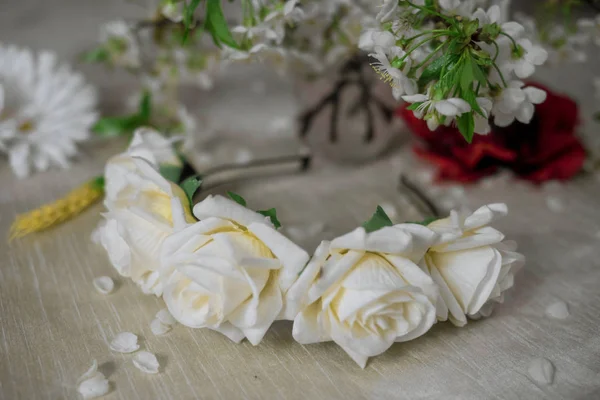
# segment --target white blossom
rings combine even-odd
[[[494,123],[501,127],[505,127],[511,124],[516,119],[520,122],[527,124],[531,121],[535,110],[535,105],[543,103],[546,99],[547,95],[545,91],[534,87],[524,87],[524,83],[520,81],[511,81],[508,85],[495,100],[491,113],[495,116]]]
[[[139,46],[134,34],[131,29],[131,26],[124,21],[119,20],[109,22],[102,26],[100,34],[100,38],[102,45],[109,53],[111,63],[117,66],[129,68],[138,68],[141,64]]]
[[[598,46],[600,46],[600,13],[594,19],[588,18],[583,18],[577,21],[578,27],[592,38],[593,42]]]
[[[522,54],[518,57],[513,57],[509,64],[517,77],[523,79],[532,75],[535,71],[535,67],[544,64],[548,57],[548,52],[540,46],[535,45],[528,39],[524,38],[517,41],[518,48],[518,52]]]
[[[410,58],[406,58],[403,70],[393,67],[388,59],[388,56],[386,55],[381,47],[377,47],[374,52],[368,55],[378,61],[372,64],[375,69],[385,82],[389,82],[392,87],[393,94],[396,99],[400,99],[405,94],[412,95],[416,93],[417,88],[416,82],[412,79],[408,78],[404,71],[409,71],[412,60]],[[400,49],[396,49],[394,56],[399,57],[404,57],[405,53]]]

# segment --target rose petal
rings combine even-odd
[[[498,251],[490,247],[482,247],[474,249],[444,253],[431,253],[431,259],[454,296],[465,314],[475,314],[489,298],[500,273],[501,265],[501,257]]]
[[[157,312],[155,318],[158,319],[162,324],[167,325],[174,325],[178,322],[176,320],[168,310],[167,308],[164,308]]]
[[[281,292],[276,281],[272,278],[270,281],[262,291],[260,295],[256,312],[257,315],[255,324],[250,327],[240,328],[248,340],[255,346],[259,344],[267,331],[280,313],[283,307],[283,300]],[[235,325],[235,323],[232,315],[229,320]],[[239,312],[243,312],[241,308]]]
[[[137,342],[138,338],[135,334],[128,332],[122,332],[117,335],[110,344],[111,350],[122,353],[130,353],[134,352],[138,350],[140,346]]]
[[[308,294],[310,287],[314,282],[323,265],[329,254],[329,250],[330,242],[323,240],[316,250],[312,258],[301,273],[296,281],[287,292],[284,307],[281,317],[285,319],[294,320],[301,308],[307,305],[308,301]]]
[[[135,355],[132,361],[135,366],[140,370],[146,373],[151,374],[155,374],[159,372],[159,364],[157,359],[155,355],[149,352],[145,351],[141,351]]]
[[[110,277],[106,276],[102,276],[94,279],[93,284],[96,290],[100,293],[105,295],[109,294],[113,291],[114,287],[114,282]]]
[[[464,220],[464,227],[466,230],[470,230],[474,229],[488,225],[498,219],[504,217],[508,215],[508,207],[503,203],[498,203],[496,204],[491,204],[481,207],[468,217]]]
[[[266,224],[260,223],[253,223],[248,226],[248,230],[251,232],[269,248],[274,255],[280,260],[284,267],[279,273],[279,285],[285,293],[296,279],[299,273],[304,267],[309,260],[309,255],[302,249],[283,235]]]
[[[465,235],[448,244],[435,249],[436,251],[441,253],[472,249],[493,244],[499,243],[504,239],[504,235],[499,231],[493,228],[486,226],[487,227],[480,228],[474,231],[470,232],[470,235]]]
[[[309,344],[330,341],[331,339],[330,335],[321,328],[319,317],[320,307],[319,302],[315,302],[306,308],[296,316],[293,326],[293,336],[296,341],[301,344]]]
[[[345,254],[335,258],[331,258],[326,262],[321,271],[321,275],[309,291],[309,303],[313,302],[318,298],[341,278],[361,259],[365,252],[351,250]]]
[[[194,206],[193,210],[193,214],[200,220],[212,217],[216,217],[236,222],[244,226],[248,226],[254,222],[266,224],[266,217],[251,210],[237,203],[222,196],[214,196],[210,195],[199,203]]]

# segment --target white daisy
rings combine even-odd
[[[43,171],[52,166],[68,167],[70,158],[77,153],[76,143],[87,140],[91,125],[97,120],[95,90],[84,82],[83,76],[72,71],[68,65],[58,65],[55,54],[42,52],[36,56],[29,50],[0,45],[0,152],[8,154],[11,167],[17,176],[22,178],[29,175],[32,167],[36,170]]]

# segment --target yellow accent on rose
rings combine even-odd
[[[104,192],[104,185],[103,178],[95,178],[70,192],[64,197],[52,203],[44,205],[34,210],[17,216],[10,229],[9,240],[13,240],[17,238],[21,238],[32,233],[39,232],[53,227],[73,218],[95,203],[103,198]]]

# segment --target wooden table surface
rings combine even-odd
[[[507,202],[511,214],[497,226],[511,239],[517,240],[528,261],[510,298],[489,319],[470,323],[463,329],[440,323],[426,335],[412,342],[397,344],[362,370],[334,343],[304,346],[293,341],[290,322],[276,322],[258,348],[247,342],[237,345],[214,331],[189,329],[179,325],[164,337],[153,336],[149,325],[163,301],[144,295],[112,269],[103,251],[91,242],[90,235],[100,218],[100,204],[74,221],[45,233],[9,243],[0,240],[0,399],[77,399],[76,381],[96,358],[113,389],[106,399],[369,399],[600,399],[600,180],[588,175],[567,184],[538,188],[501,179],[468,188],[464,194],[458,187],[435,189],[435,197],[474,207],[491,202]],[[291,225],[322,220],[327,226],[322,236],[302,242],[311,252],[319,241],[350,230],[371,213],[375,205],[383,201],[393,202],[399,211],[398,220],[414,218],[416,212],[394,188],[400,170],[418,178],[421,173],[404,150],[363,168],[338,167],[319,161],[311,173],[246,183],[234,187],[256,206],[277,206],[281,220]],[[116,16],[122,9],[132,14],[136,6],[115,1],[67,0],[3,2],[0,6],[0,38],[5,42],[54,49],[68,61],[95,40],[98,23]],[[0,235],[5,235],[15,215],[58,197],[85,180],[100,173],[106,160],[125,146],[123,141],[89,143],[78,163],[70,171],[51,171],[20,181],[13,176],[5,160],[0,161]],[[265,103],[239,100],[242,77],[234,77],[218,85],[210,103],[200,98],[197,108],[222,120],[222,128],[230,132],[253,126],[256,132],[274,114],[289,114],[294,108],[287,86],[269,80],[270,95]],[[112,353],[107,346],[113,336],[123,330],[140,335],[142,348],[157,354],[162,367],[159,375],[147,375],[133,367],[131,356]],[[100,87],[105,110],[115,110],[124,100],[125,90],[117,87],[130,83],[125,75],[114,77],[95,67],[83,67],[89,79]],[[543,79],[579,98],[587,112],[591,109],[589,75],[574,77],[570,83],[555,81],[551,70],[541,73]],[[538,385],[526,375],[531,359],[545,356],[557,367],[553,385]],[[93,290],[92,278],[103,275],[112,276],[118,283],[115,293],[104,297]],[[572,315],[564,321],[551,319],[544,315],[546,307],[557,299],[567,302]],[[565,205],[562,212],[551,211],[546,204],[550,195]],[[240,113],[224,113],[224,105]],[[243,137],[252,145],[253,132]],[[587,126],[591,139],[595,128]]]

